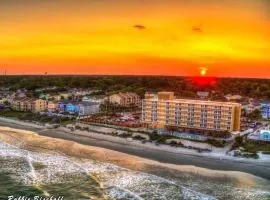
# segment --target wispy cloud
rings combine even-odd
[[[193,32],[198,33],[203,33],[203,32],[202,28],[201,28],[197,26],[193,26],[192,29]]]
[[[132,27],[138,30],[143,30],[147,28],[143,25],[138,24],[136,25],[135,25]]]

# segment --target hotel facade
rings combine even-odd
[[[142,103],[142,121],[148,125],[153,128],[164,128],[167,126],[172,126],[185,129],[196,130],[204,130],[227,131],[231,132],[240,130],[241,105],[237,103],[223,102],[206,101],[198,100],[180,99],[176,99],[173,92],[160,92],[157,94],[152,94],[146,93],[145,98]]]

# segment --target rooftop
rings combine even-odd
[[[228,102],[214,101],[199,100],[191,99],[183,99],[179,98],[178,100],[178,98],[171,100],[164,100],[158,99],[158,95],[154,95],[154,97],[153,98],[147,99],[147,100],[168,102],[179,103],[183,103],[198,104],[213,105],[217,105],[217,104],[221,106],[241,106],[241,104],[232,102]]]

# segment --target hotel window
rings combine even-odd
[[[175,120],[181,120],[181,117],[179,116],[175,116]]]
[[[207,115],[203,114],[201,114],[201,118],[207,118]]]
[[[207,124],[207,120],[206,119],[202,119],[204,120],[201,120],[202,125],[203,124]]]
[[[202,128],[206,128],[207,126],[204,124],[200,124],[201,129]]]
[[[216,127],[214,128],[219,130],[220,128],[220,126],[214,126]]]
[[[188,122],[187,125],[190,126],[194,126],[194,122]]]
[[[221,115],[214,115],[214,119],[220,119],[221,117]]]
[[[181,108],[176,106],[175,109],[175,111],[178,111],[176,112],[181,111]]]

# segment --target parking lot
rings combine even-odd
[[[128,112],[130,113],[125,113],[107,114],[98,114],[83,118],[84,119],[80,119],[80,121],[87,122],[97,123],[102,124],[107,124],[119,126],[128,127],[132,127],[134,128],[141,127],[144,125],[140,120],[141,114],[137,112]]]

